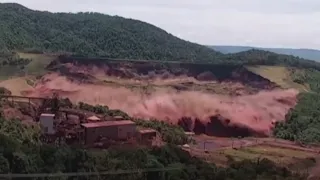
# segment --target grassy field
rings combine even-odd
[[[32,61],[25,67],[24,72],[29,75],[37,75],[42,74],[46,72],[45,67],[51,63],[56,57],[57,56],[51,55],[41,54],[23,53],[18,53],[19,57],[22,58],[31,59]]]
[[[29,59],[32,61],[28,64],[23,66],[21,65],[13,66],[9,65],[5,65],[0,67],[0,81],[8,80],[8,79],[16,77],[30,76],[31,75],[36,76],[45,74],[47,72],[46,67],[49,64],[57,57],[53,55],[40,54],[24,53],[17,53],[20,58]]]
[[[24,72],[18,67],[10,66],[3,66],[1,67],[0,68],[0,81],[3,81],[8,79],[12,77],[23,76],[24,76]]]
[[[214,151],[209,153],[205,158],[209,161],[215,162],[221,166],[227,166],[230,160],[231,161],[252,160],[256,160],[266,158],[282,166],[288,167],[293,170],[307,170],[315,165],[315,160],[318,155],[314,153],[297,150],[283,148],[281,147],[274,147],[266,145],[256,145],[258,146],[246,147],[238,149],[232,149],[232,148]]]
[[[247,69],[252,72],[261,76],[277,84],[283,88],[294,88],[302,92],[306,92],[310,90],[310,89],[307,84],[299,84],[293,81],[289,70],[287,67],[277,66],[248,66]]]

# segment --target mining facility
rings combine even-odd
[[[156,130],[138,127],[133,121],[127,120],[120,116],[108,117],[73,107],[72,104],[65,106],[56,94],[51,98],[40,98],[19,96],[1,95],[1,99],[7,101],[12,102],[27,103],[29,107],[35,110],[34,117],[33,115],[34,122],[39,124],[41,128],[41,141],[48,143],[65,144],[83,147],[93,147],[106,148],[112,146],[130,144],[130,146],[135,145],[154,145],[155,140],[159,135]]]

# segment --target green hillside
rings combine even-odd
[[[75,14],[69,13],[54,13],[37,11],[31,10],[18,4],[6,3],[0,3],[0,50],[21,50],[30,49],[43,51],[66,52],[71,52],[82,55],[99,56],[104,56],[112,58],[146,59],[169,60],[196,60],[200,59],[205,60],[211,60],[221,54],[207,47],[182,40],[174,36],[155,26],[137,20],[127,19],[116,16],[112,16],[96,13],[79,13]]]
[[[289,55],[279,54],[273,52],[255,49],[251,49],[251,50],[240,52],[239,53],[227,54],[223,56],[220,56],[220,61],[225,63],[226,62],[230,62],[249,65],[279,65],[291,67],[306,68],[313,68],[319,70],[320,70],[320,63],[314,61],[301,58]]]
[[[309,59],[311,60],[320,61],[320,50],[310,49],[303,49],[283,48],[267,48],[259,47],[241,46],[208,46],[215,50],[226,54],[229,53],[236,53],[246,51],[253,49],[256,49],[268,51],[280,54],[283,54],[297,56],[301,58]]]

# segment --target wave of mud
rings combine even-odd
[[[120,109],[134,117],[145,118],[154,118],[183,126],[185,129],[213,135],[229,135],[238,131],[240,134],[257,135],[269,135],[275,122],[284,120],[287,113],[290,109],[296,105],[298,91],[292,89],[288,90],[276,90],[260,92],[254,95],[249,95],[234,97],[224,96],[193,91],[176,92],[158,91],[148,95],[135,92],[122,87],[110,87],[101,85],[87,84],[72,82],[65,77],[57,74],[46,75],[33,91],[24,92],[30,96],[49,96],[54,92],[58,92],[61,97],[67,97],[76,102],[81,101],[92,104],[103,104],[108,106],[113,109]],[[231,130],[231,133],[226,133]]]

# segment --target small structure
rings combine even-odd
[[[153,141],[151,140],[157,136],[157,131],[153,129],[139,129],[138,133],[137,134],[137,138],[139,141],[140,142],[144,144],[147,143],[153,143],[150,141]]]
[[[185,132],[186,135],[190,137],[192,137],[196,134],[193,132]]]
[[[43,134],[53,134],[55,133],[54,126],[54,121],[55,115],[53,114],[46,114],[44,113],[40,115],[40,123],[41,129]]]
[[[185,144],[181,147],[186,148],[190,148],[190,145],[186,144]]]
[[[114,118],[114,120],[120,121],[118,120],[123,120],[125,119],[121,116],[116,116],[112,117]]]
[[[60,108],[59,110],[60,112],[65,113],[67,121],[68,119],[68,115],[73,115],[78,116],[78,117],[80,121],[80,122],[84,122],[88,121],[85,119],[87,119],[86,117],[95,115],[94,114],[94,113],[82,110],[76,109],[64,108]]]
[[[102,120],[96,116],[91,116],[87,118],[87,121],[90,122],[96,122]]]
[[[193,141],[192,140],[195,135],[195,133],[193,132],[185,132],[185,135],[187,135],[189,141]]]
[[[136,133],[136,126],[134,122],[129,120],[124,120],[122,121],[106,121],[87,123],[81,124],[81,125],[84,129],[84,134],[85,144],[89,145],[99,141],[100,138],[106,138],[114,140],[125,140],[134,137]]]

